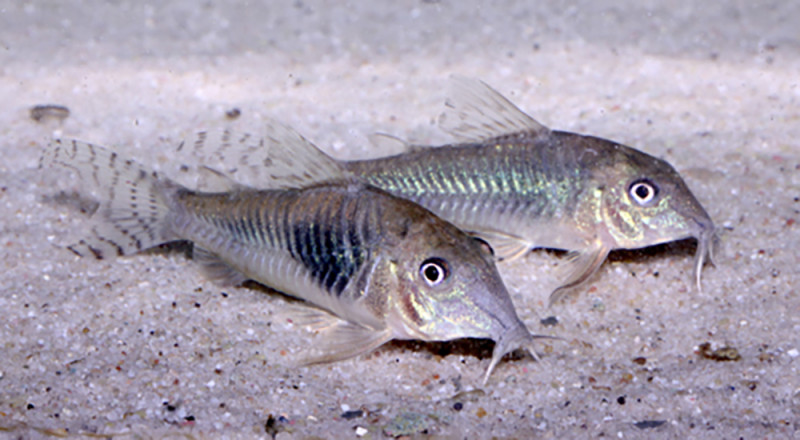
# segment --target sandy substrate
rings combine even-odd
[[[0,437],[23,438],[99,434],[125,437],[254,438],[368,438],[424,434],[449,438],[647,438],[790,438],[800,430],[800,79],[800,7],[793,2],[733,3],[695,8],[689,0],[666,8],[658,2],[501,2],[489,8],[478,2],[426,1],[361,2],[334,8],[334,2],[302,1],[246,6],[248,2],[176,1],[160,7],[131,2],[32,2],[0,1],[0,247],[2,270],[0,277]],[[421,144],[451,140],[435,126],[450,74],[482,78],[547,126],[614,139],[670,161],[679,171],[721,229],[722,247],[717,266],[704,270],[704,292],[695,291],[691,278],[694,242],[678,243],[640,251],[616,253],[579,292],[548,310],[547,299],[564,257],[539,250],[500,268],[521,317],[534,332],[564,338],[541,342],[542,363],[517,355],[501,363],[486,386],[480,386],[491,343],[392,343],[367,356],[330,365],[297,368],[290,361],[316,337],[280,315],[290,301],[266,289],[215,287],[182,252],[162,252],[106,261],[78,258],[63,247],[85,234],[87,221],[75,200],[59,194],[77,187],[67,176],[37,171],[37,160],[48,137],[62,135],[104,144],[170,174],[182,163],[174,148],[186,134],[205,127],[257,128],[266,117],[289,123],[336,157],[380,157],[389,147],[369,143],[374,132],[390,133]],[[69,118],[32,120],[28,110],[39,103],[68,106]],[[546,327],[539,321],[555,315],[558,324]],[[234,121],[225,114],[235,108],[241,113]]]

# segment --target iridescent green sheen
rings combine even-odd
[[[716,234],[713,222],[673,167],[664,161],[640,151],[605,139],[566,132],[551,131],[523,113],[485,84],[458,78],[456,92],[465,95],[448,103],[449,116],[457,121],[453,133],[469,140],[463,143],[432,147],[416,146],[409,152],[389,157],[342,163],[347,170],[370,184],[420,204],[469,232],[483,236],[499,249],[499,257],[516,257],[531,248],[565,249],[576,255],[573,271],[558,290],[584,282],[600,265],[610,250],[638,248],[693,237],[699,241],[695,269],[698,289],[700,285],[700,271],[706,258],[710,258]]]

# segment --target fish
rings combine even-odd
[[[438,146],[408,145],[403,153],[374,159],[343,161],[332,158],[310,143],[303,144],[317,151],[294,151],[294,154],[314,156],[317,162],[340,168],[339,174],[352,176],[392,194],[418,203],[467,232],[486,239],[494,249],[499,260],[513,260],[536,248],[543,248],[568,251],[566,276],[550,295],[551,306],[592,276],[614,249],[635,249],[692,238],[697,241],[694,269],[694,278],[698,291],[702,291],[701,274],[706,262],[713,264],[718,235],[713,221],[679,174],[668,162],[628,146],[598,137],[551,129],[541,124],[482,81],[456,76],[451,79],[451,92],[440,120],[441,127],[459,140],[455,143]],[[279,146],[264,147],[265,136],[255,136],[243,145],[256,162],[275,169],[281,162],[280,154],[274,162],[269,156],[280,150]]]
[[[286,187],[289,171],[270,189],[243,186],[219,170],[206,168],[216,181],[212,191],[192,190],[102,146],[75,140],[56,140],[50,143],[42,157],[39,168],[65,168],[77,175],[85,191],[95,191],[99,200],[90,236],[69,247],[76,254],[100,259],[131,255],[174,240],[193,243],[193,256],[208,278],[222,285],[240,285],[249,279],[306,302],[304,320],[322,330],[321,354],[305,358],[304,364],[338,361],[368,353],[392,339],[447,341],[463,338],[481,338],[495,341],[492,357],[483,378],[484,385],[504,354],[525,348],[538,360],[533,342],[535,338],[519,317],[486,243],[467,234],[418,205],[356,180],[336,179],[335,170],[295,161],[300,187]],[[272,132],[284,146],[302,141],[290,131],[273,128]]]
[[[679,174],[668,162],[626,145],[598,137],[551,129],[541,124],[482,81],[454,76],[451,94],[440,120],[440,126],[461,142],[435,147],[414,147],[410,151],[385,158],[344,162],[347,170],[370,184],[420,204],[465,230],[487,239],[497,251],[500,258],[514,260],[535,247],[568,251],[569,275],[551,294],[550,303],[558,302],[568,291],[590,279],[614,249],[636,249],[691,238],[698,242],[693,274],[697,289],[702,292],[701,271],[707,261],[712,263],[717,234],[713,221]]]

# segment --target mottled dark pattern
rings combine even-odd
[[[366,248],[369,237],[364,234],[370,226],[358,225],[369,217],[347,215],[347,211],[355,210],[357,201],[345,191],[335,191],[305,192],[301,198],[298,191],[253,192],[247,191],[231,195],[201,194],[187,191],[185,201],[193,204],[191,210],[205,222],[224,232],[233,240],[249,246],[260,246],[287,251],[292,258],[302,263],[309,271],[310,277],[328,292],[340,296],[367,259],[369,252]],[[220,198],[226,199],[222,205],[211,200]],[[219,206],[225,206],[225,212],[219,212]]]
[[[301,223],[294,226],[290,249],[292,256],[300,261],[310,270],[312,277],[316,280],[328,291],[339,296],[364,262],[366,255],[361,247],[361,243],[354,229],[348,229],[348,241],[343,235],[343,231],[334,231],[333,225],[316,223]]]

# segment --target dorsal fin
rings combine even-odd
[[[199,181],[196,189],[208,192],[223,192],[240,190],[245,186],[235,181],[225,173],[205,165],[198,166],[199,174]]]
[[[451,76],[449,96],[445,103],[446,109],[439,119],[440,128],[463,141],[480,141],[520,132],[539,133],[546,133],[550,130],[526,114],[499,93],[480,80],[457,76]]]
[[[370,144],[376,147],[385,155],[391,155],[400,154],[408,152],[410,145],[407,141],[397,136],[391,134],[380,132],[376,132],[367,136]]]
[[[340,162],[325,154],[293,129],[276,121],[269,120],[263,129],[261,135],[254,135],[247,133],[239,133],[229,129],[202,131],[195,134],[192,138],[180,144],[179,150],[187,150],[199,158],[204,165],[227,177],[240,185],[260,189],[271,189],[308,186],[315,183],[346,178],[349,174]]]

